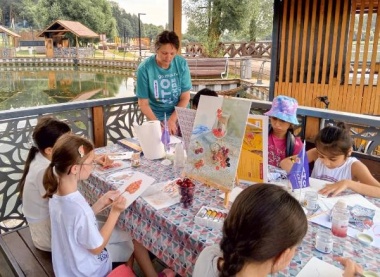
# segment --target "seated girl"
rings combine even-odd
[[[335,196],[346,189],[350,189],[361,194],[374,197],[380,197],[380,183],[372,175],[367,167],[360,161],[354,157],[351,157],[353,141],[350,135],[348,127],[344,123],[340,122],[335,126],[327,126],[318,133],[315,140],[315,147],[307,152],[309,162],[315,162],[311,177],[327,181],[328,183],[320,191],[321,194],[329,196]],[[284,169],[289,172],[292,166],[293,157],[282,160],[280,165]]]
[[[273,99],[272,105],[271,109],[264,114],[270,117],[270,126],[268,140],[268,164],[275,167],[280,167],[280,161],[285,158],[293,155],[297,155],[301,150],[303,146],[300,138],[294,136],[293,131],[293,125],[298,125],[297,115],[297,109],[298,105],[297,101],[293,98],[286,96],[279,95]]]
[[[298,201],[279,186],[268,184],[257,184],[249,187],[242,191],[234,201],[223,226],[223,235],[220,245],[213,245],[205,248],[198,257],[192,277],[225,277],[229,276],[244,277],[264,277],[282,270],[288,266],[307,231],[308,223],[304,212]],[[347,258],[337,257],[336,259],[346,268],[342,276],[353,277],[362,274],[362,268],[354,262]]]
[[[242,191],[234,201],[223,227],[223,236],[220,245],[213,245],[205,248],[197,259],[192,277],[240,276],[264,276],[284,269],[290,262],[298,246],[307,232],[307,220],[304,212],[298,201],[287,192],[278,186],[267,184],[260,184],[251,186]]]

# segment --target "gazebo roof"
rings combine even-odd
[[[72,33],[78,37],[87,38],[97,38],[100,36],[79,22],[75,21],[58,20],[54,22],[40,33],[39,32],[38,37],[45,37],[45,34],[50,33],[54,33],[57,35],[63,35],[68,32]]]
[[[22,37],[16,33],[15,33],[4,27],[0,25],[0,33],[5,33],[13,37]]]

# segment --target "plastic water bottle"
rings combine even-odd
[[[347,205],[344,201],[340,200],[334,205],[331,215],[332,221],[332,234],[338,237],[346,237],[347,235],[347,231],[349,223],[349,214],[350,214],[347,208]]]
[[[177,143],[175,147],[174,160],[174,166],[178,168],[181,168],[185,166],[185,160],[184,149],[182,143],[182,142],[178,143]]]

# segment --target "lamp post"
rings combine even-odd
[[[139,44],[139,55],[141,58],[141,30],[140,17],[141,15],[145,15],[145,13],[138,13],[138,28]]]

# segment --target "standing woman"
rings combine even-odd
[[[136,94],[138,98],[138,103],[143,114],[150,120],[158,120],[163,121],[166,113],[169,130],[171,134],[177,134],[178,130],[177,121],[177,116],[175,112],[175,106],[182,107],[187,107],[190,99],[190,90],[192,86],[189,68],[186,60],[177,53],[179,49],[179,39],[175,32],[165,30],[157,36],[155,44],[156,54],[149,57],[140,64],[137,70],[137,87]]]

